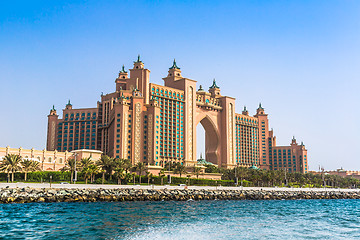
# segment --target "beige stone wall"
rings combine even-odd
[[[0,148],[0,157],[1,159],[8,154],[16,154],[21,156],[22,158],[27,159],[33,160],[39,162],[40,164],[41,169],[45,171],[57,171],[66,165],[65,164],[65,163],[67,159],[71,156],[71,153],[67,152],[50,151],[42,150],[29,149],[17,148],[13,148],[7,147],[5,148]]]
[[[65,166],[66,160],[70,158],[74,157],[74,152],[62,152],[54,151],[38,150],[32,149],[14,148],[6,147],[4,148],[0,148],[0,161],[8,154],[13,154],[20,155],[23,159],[27,159],[36,161],[40,163],[41,170],[46,171],[58,171]],[[91,156],[94,161],[98,160],[101,156],[102,152],[94,150],[86,150],[77,150],[76,153],[78,153],[77,159],[79,159]]]

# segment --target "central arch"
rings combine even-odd
[[[220,165],[219,158],[219,142],[220,144],[219,132],[216,126],[209,116],[205,115],[196,125],[197,127],[199,123],[203,126],[203,127],[205,131],[205,160],[214,164]]]

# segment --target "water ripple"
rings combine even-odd
[[[145,202],[101,203],[41,203],[19,204],[0,204],[0,239],[130,239],[242,239],[353,239],[360,238],[360,200],[295,200],[293,201],[204,201],[182,202]]]

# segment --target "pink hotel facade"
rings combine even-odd
[[[196,165],[196,128],[199,123],[205,128],[205,159],[221,167],[230,168],[237,166],[251,167],[256,166],[260,168],[278,170],[286,168],[288,172],[308,172],[307,150],[303,144],[298,145],[294,138],[289,146],[276,146],[276,139],[269,127],[268,116],[260,103],[255,116],[250,116],[245,107],[241,114],[235,112],[235,98],[221,95],[215,79],[207,92],[201,86],[197,89],[197,81],[183,77],[180,69],[176,64],[175,59],[164,80],[164,86],[150,83],[150,71],[145,67],[139,56],[129,74],[123,67],[115,81],[116,87],[114,92],[102,95],[95,108],[73,109],[70,100],[63,111],[61,119],[53,106],[48,117],[47,150],[52,151],[56,150],[60,152],[82,149],[98,150],[112,157],[131,159],[132,163],[144,162],[151,166],[158,167],[163,166],[167,162],[179,162],[188,167]]]

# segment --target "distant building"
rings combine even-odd
[[[307,151],[303,143],[298,145],[294,136],[290,145],[291,146],[276,146],[275,137],[272,137],[272,132],[271,130],[269,141],[269,161],[271,170],[278,170],[285,169],[289,172],[299,172],[308,173],[308,166]]]
[[[241,114],[235,112],[235,98],[221,95],[220,88],[214,79],[207,92],[200,86],[197,90],[197,81],[183,77],[180,69],[174,61],[164,79],[164,86],[150,83],[150,71],[145,67],[139,56],[129,74],[123,66],[116,79],[115,92],[102,95],[95,108],[73,109],[69,100],[60,119],[54,107],[50,111],[48,118],[47,150],[70,151],[83,148],[88,149],[99,150],[112,157],[130,159],[133,164],[143,162],[155,167],[162,167],[168,162],[177,162],[189,167],[197,165],[196,152],[196,128],[199,123],[205,128],[205,160],[224,168],[232,168],[236,166],[250,167],[254,166],[266,169],[281,169],[286,168],[290,171],[307,172],[308,168],[307,154],[304,146],[295,143],[288,147],[277,147],[273,133],[269,129],[268,116],[260,103],[255,116],[250,116],[245,106]],[[292,155],[288,161],[288,149]],[[284,149],[286,153],[285,163],[283,155]]]
[[[344,177],[352,177],[360,180],[360,171],[355,171],[345,170],[342,168],[341,168],[334,171],[324,171],[323,173],[328,175],[334,175]],[[323,172],[316,172],[313,174],[323,174],[321,173]]]
[[[212,163],[207,161],[202,157],[202,153],[201,152],[200,157],[201,158],[197,159],[197,164],[200,165],[216,165]]]
[[[93,161],[97,161],[101,156],[102,152],[95,150],[89,150],[83,149],[70,152],[66,151],[64,152],[60,152],[56,150],[55,151],[39,150],[32,149],[14,148],[7,147],[5,148],[0,148],[0,163],[7,154],[13,154],[20,155],[23,159],[27,159],[32,160],[39,162],[41,170],[46,171],[57,171],[64,167],[67,159],[76,157],[76,159],[80,161],[83,158],[90,157]]]

